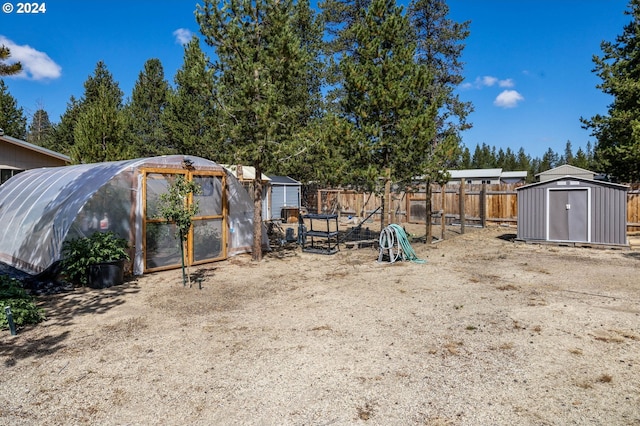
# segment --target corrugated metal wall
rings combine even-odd
[[[549,190],[559,189],[568,191],[588,188],[590,192],[590,227],[591,241],[583,241],[597,244],[620,245],[627,245],[626,227],[627,221],[627,192],[625,188],[618,185],[569,178],[528,186],[518,190],[518,238],[524,240],[547,240],[547,223],[549,211],[547,194]]]
[[[528,240],[546,240],[546,187],[537,186],[524,189],[518,191],[518,229],[517,233],[519,239]]]
[[[608,187],[596,185],[592,185],[591,228],[592,242],[608,244],[626,244],[627,195],[625,190],[614,187]]]

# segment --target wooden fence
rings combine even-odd
[[[462,211],[465,223],[479,225],[508,223],[517,224],[517,188],[523,184],[496,184],[466,185],[462,188],[459,184],[450,184],[442,187],[436,184],[432,185],[432,222],[438,224],[444,219],[446,224],[460,223]],[[327,213],[338,214],[341,218],[350,217],[356,220],[381,221],[382,197],[367,193],[336,189],[318,189],[316,194],[307,190],[306,203],[302,203],[310,210],[319,213]],[[426,192],[424,187],[416,192],[391,192],[390,199],[389,223],[426,223]],[[640,184],[630,185],[627,197],[627,231],[631,233],[640,232]]]

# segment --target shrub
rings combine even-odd
[[[16,326],[20,326],[28,324],[36,324],[46,319],[43,310],[37,307],[34,298],[26,292],[19,281],[4,275],[0,275],[0,307],[2,311],[0,315],[0,329],[8,329],[9,325],[4,310],[6,306],[10,306],[13,319]]]
[[[63,272],[71,283],[84,286],[88,284],[87,270],[90,265],[124,259],[129,260],[128,250],[129,246],[128,241],[119,237],[113,232],[96,232],[89,237],[79,237],[63,242],[61,267]]]

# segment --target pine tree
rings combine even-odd
[[[27,120],[24,114],[22,107],[18,107],[16,99],[10,94],[6,85],[2,79],[0,79],[0,127],[4,132],[5,135],[11,136],[20,139],[24,139],[26,136],[26,128]]]
[[[78,117],[80,113],[82,105],[81,101],[72,96],[67,103],[67,108],[60,118],[60,122],[54,125],[51,139],[46,147],[46,148],[69,155],[75,143],[73,132],[77,122]]]
[[[50,140],[54,131],[47,112],[40,107],[33,115],[29,128],[27,136],[27,141],[38,146],[47,147],[50,145]]]
[[[548,149],[543,155],[540,161],[539,166],[537,173],[543,172],[554,168],[558,166],[560,161],[560,158],[558,154],[554,152],[552,148],[548,148]]]
[[[528,182],[532,182],[535,177],[531,165],[531,158],[525,151],[522,147],[518,151],[516,157],[517,158],[516,163],[516,170],[523,171],[528,171],[528,175],[527,180]]]
[[[462,169],[470,169],[471,167],[471,155],[470,151],[468,147],[464,146],[461,151],[461,153],[458,161],[456,165],[457,168]]]
[[[499,153],[502,152],[502,155],[497,164],[498,167],[503,169],[503,171],[514,171],[518,170],[518,162],[516,156],[509,146],[504,152],[500,149]],[[500,158],[500,153],[499,156]]]
[[[631,16],[631,22],[624,26],[622,34],[616,37],[615,42],[602,41],[601,46],[603,56],[593,56],[594,71],[602,81],[597,88],[613,97],[613,101],[608,107],[608,115],[596,115],[589,119],[582,118],[583,127],[590,129],[597,140],[595,155],[601,167],[601,171],[613,174],[619,181],[634,182],[640,181],[640,87],[637,83],[640,75],[640,0],[631,0],[625,14]]]
[[[432,83],[426,90],[425,96],[431,99],[440,99],[442,103],[437,118],[437,132],[433,143],[437,144],[448,139],[452,139],[459,144],[460,132],[472,127],[465,119],[473,109],[471,102],[462,102],[454,90],[463,82],[461,57],[465,46],[463,42],[469,35],[469,21],[458,23],[448,18],[449,8],[444,0],[412,0],[409,6],[409,15],[416,39],[417,45],[417,62],[425,65],[434,77]]]
[[[122,109],[122,92],[104,63],[99,61],[93,75],[89,77],[85,83],[85,92],[73,131],[73,144],[70,148],[70,155],[74,163],[85,163],[109,161],[131,158],[133,153],[132,148],[125,137],[125,124]]]
[[[563,164],[567,164],[571,165],[573,162],[574,158],[571,141],[567,140],[564,151],[564,153],[559,159],[559,165]]]
[[[390,169],[392,181],[409,183],[415,177],[425,173],[434,131],[433,122],[436,105],[421,96],[431,80],[426,68],[415,63],[415,46],[413,42],[408,20],[393,0],[373,0],[362,22],[356,23],[353,28],[356,39],[355,52],[341,60],[341,68],[344,75],[345,96],[342,101],[342,117],[353,125],[353,130],[359,140],[355,143],[345,144],[345,158],[349,158],[352,166],[351,174],[345,174],[346,179],[368,190],[375,190],[380,177],[384,175],[386,169]]]
[[[328,111],[336,111],[340,100],[344,95],[342,83],[344,79],[339,64],[343,57],[353,55],[356,45],[356,39],[353,27],[364,19],[364,13],[370,6],[372,0],[326,0],[319,3],[325,27],[326,39],[323,50],[326,58],[326,79],[329,89],[326,96],[327,107]]]
[[[299,120],[301,125],[305,125],[309,120],[321,117],[324,106],[321,92],[325,75],[325,68],[322,57],[324,26],[321,19],[310,6],[309,0],[299,0],[294,7],[293,25],[295,34],[299,41],[300,45],[306,56],[306,61],[304,73],[305,77],[300,81],[297,87],[299,97],[296,101],[302,105]]]
[[[185,45],[183,64],[174,77],[176,88],[169,93],[162,117],[162,121],[166,134],[165,152],[187,155],[197,155],[203,157],[214,158],[218,161],[223,161],[223,154],[214,142],[214,135],[216,115],[214,104],[213,74],[208,65],[208,59],[201,49],[198,38],[194,35],[190,42]]]
[[[477,169],[495,168],[497,160],[494,154],[495,152],[495,146],[491,147],[485,143],[482,143],[482,145],[476,145],[472,158],[471,163],[472,168]]]
[[[586,154],[582,149],[583,148],[578,148],[578,149],[570,164],[574,166],[589,170],[590,165]]]
[[[296,102],[300,81],[304,81],[309,60],[295,31],[293,5],[290,0],[283,0],[276,2],[265,0],[226,0],[221,4],[208,0],[196,10],[196,17],[207,43],[215,49],[215,59],[213,66],[216,82],[215,98],[219,105],[220,121],[225,151],[234,153],[234,162],[254,166],[256,176],[253,183],[254,215],[254,238],[252,258],[259,261],[262,257],[261,243],[262,233],[262,188],[261,175],[267,166],[275,161],[282,150],[280,145],[289,142],[297,128],[302,106]]]
[[[334,129],[331,129],[332,117],[325,114],[325,108],[322,90],[325,77],[325,65],[322,60],[323,42],[323,23],[321,17],[312,9],[308,0],[302,0],[295,3],[293,21],[294,31],[306,56],[305,77],[293,85],[297,96],[289,96],[289,103],[299,105],[296,129],[292,129],[291,140],[278,146],[278,159],[268,166],[268,171],[272,173],[295,176],[298,180],[321,182],[326,185],[329,181],[334,181],[333,176],[341,160],[332,141]]]
[[[168,103],[170,88],[168,83],[165,79],[162,65],[159,59],[150,59],[144,63],[144,70],[140,73],[132,91],[132,100],[125,108],[125,114],[127,121],[127,134],[135,148],[135,156],[142,157],[153,156],[172,153],[167,145],[167,137],[162,120],[162,114]]]
[[[5,64],[4,62],[8,60],[11,56],[10,49],[3,45],[0,45],[0,76],[9,76],[19,74],[22,70],[22,64],[19,62],[15,62],[11,64]]]

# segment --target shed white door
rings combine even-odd
[[[564,190],[549,190],[548,197],[548,240],[554,241],[589,242],[589,192],[587,188]]]

